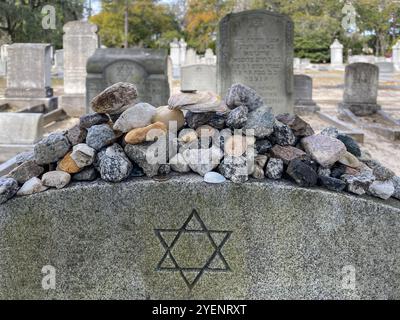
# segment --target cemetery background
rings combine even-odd
[[[79,96],[77,100],[82,100],[84,93],[89,99],[122,77],[125,82],[131,80],[129,72],[144,75],[139,79],[149,79],[149,83],[140,83],[140,92],[145,92],[144,96],[148,100],[150,95],[147,91],[158,96],[161,91],[163,96],[155,103],[157,107],[169,96],[169,92],[177,93],[182,89],[189,90],[198,89],[193,86],[204,85],[204,89],[218,92],[218,84],[217,67],[218,59],[212,48],[206,48],[203,53],[197,54],[195,50],[189,46],[183,38],[177,37],[168,43],[169,49],[169,57],[165,50],[155,51],[140,49],[96,48],[97,44],[91,47],[93,54],[82,57],[68,57],[68,49],[64,48],[64,52],[54,51],[54,64],[52,70],[52,81],[51,86],[56,97],[60,97],[59,105],[65,109],[44,127],[44,136],[55,131],[61,132],[78,124],[80,119],[73,117],[68,117],[70,104],[63,107],[63,97]],[[392,58],[384,57],[374,58],[370,55],[356,56],[350,55],[346,58],[343,53],[343,46],[337,39],[333,39],[330,49],[331,63],[320,63],[312,62],[307,58],[292,57],[287,51],[288,58],[284,63],[290,66],[293,61],[295,75],[309,75],[313,80],[313,100],[325,117],[320,116],[314,112],[308,112],[301,117],[311,123],[316,132],[332,124],[326,118],[327,117],[345,122],[346,127],[353,132],[364,132],[364,146],[370,151],[372,156],[386,166],[394,170],[396,174],[400,175],[400,165],[397,160],[398,156],[399,142],[385,137],[363,127],[363,123],[367,124],[380,122],[386,126],[381,117],[374,115],[366,117],[355,123],[348,119],[344,118],[337,106],[343,100],[344,84],[344,73],[345,61],[356,62],[367,58],[380,67],[384,75],[380,77],[378,102],[386,112],[396,119],[400,119],[399,99],[400,95],[400,74],[395,68],[397,63],[394,45],[393,65]],[[85,81],[87,86],[81,91],[82,85],[76,90],[65,90],[68,76],[72,85]],[[286,31],[280,37],[287,37],[291,30],[291,26],[285,20],[285,27],[277,31]],[[85,105],[79,105],[78,112],[85,113]],[[1,94],[6,93],[4,79],[2,83]],[[96,32],[98,28],[89,26],[92,35]],[[111,78],[100,79],[102,74],[108,74]],[[86,68],[82,67],[86,63],[81,63],[80,59],[88,61]],[[80,61],[75,71],[73,61]],[[241,12],[242,8],[238,6],[235,11]],[[161,90],[153,88],[161,84]],[[74,189],[65,189],[72,194]],[[273,212],[280,211],[274,207]],[[282,81],[285,87],[288,82]],[[118,207],[123,211],[124,207]],[[155,79],[154,75],[160,76]],[[286,76],[290,78],[292,74]],[[167,92],[167,82],[169,87]]]

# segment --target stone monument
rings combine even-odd
[[[177,39],[174,39],[170,44],[170,56],[172,63],[172,72],[173,78],[178,79],[180,76],[180,50],[179,43]]]
[[[343,45],[339,42],[338,38],[337,40],[336,38],[330,47],[331,61],[331,67],[334,69],[343,67]]]
[[[242,83],[254,89],[264,98],[264,102],[273,109],[274,113],[293,113],[293,22],[286,16],[262,10],[253,10],[229,14],[223,18],[219,24],[219,30],[217,44],[217,89],[220,95],[224,95],[232,84]]]
[[[199,64],[200,61],[199,60],[196,52],[193,48],[189,48],[186,54],[185,65],[190,65]]]
[[[47,44],[31,43],[17,43],[9,46],[7,50],[8,54],[7,63],[7,80],[5,94],[5,98],[0,100],[0,104],[10,104],[18,109],[37,105],[44,104],[48,111],[57,107],[57,98],[53,96],[53,90],[51,87],[51,45]]]
[[[145,178],[113,184],[98,180],[89,184],[76,183],[63,190],[53,190],[31,196],[15,198],[0,206],[0,261],[0,299],[122,299],[400,299],[400,282],[398,271],[400,232],[400,204],[396,199],[386,202],[318,189],[299,188],[293,184],[270,180],[239,185],[230,182],[209,186],[197,175],[175,176],[162,184]],[[49,265],[56,269],[56,286],[54,290],[43,290],[41,269]],[[350,289],[343,280],[351,269],[357,275],[354,290]]]
[[[390,62],[382,61],[381,62],[377,62],[376,65],[379,69],[379,80],[384,81],[392,81],[395,70],[395,68],[394,63]]]
[[[392,53],[393,51],[392,57],[392,61],[396,69],[396,70],[400,70],[400,40],[398,40],[394,46],[392,48]]]
[[[354,63],[347,66],[345,70],[345,87],[344,91],[343,102],[339,104],[339,108],[347,108],[358,116],[363,116],[370,115],[381,109],[381,106],[377,104],[378,87],[379,79],[379,70],[376,65],[365,63]]]
[[[181,91],[190,91],[194,90],[203,91],[209,91],[216,92],[216,65],[201,64],[196,65],[192,65],[181,67]]]
[[[294,88],[295,110],[296,114],[304,114],[316,112],[321,109],[317,105],[313,99],[312,95],[313,89],[313,80],[310,76],[301,74],[299,75],[294,75]]]
[[[167,51],[162,49],[157,50],[136,48],[120,49],[111,48],[109,49],[97,49],[94,55],[88,60],[87,67],[87,78],[86,82],[87,90],[87,111],[90,112],[90,101],[97,95],[108,87],[119,82],[127,82],[135,84],[139,93],[138,101],[148,102],[156,107],[166,105],[170,95],[170,91],[168,79],[168,58]]]
[[[89,58],[99,46],[99,42],[97,33],[98,29],[96,25],[83,21],[70,21],[64,27],[63,45],[64,47],[64,94],[61,98],[61,106],[69,116],[78,117],[86,113],[86,65]]]
[[[53,75],[58,78],[63,78],[64,76],[64,50],[62,49],[55,51],[54,60],[53,71]]]

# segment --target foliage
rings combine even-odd
[[[154,48],[157,47],[168,47],[169,42],[174,38],[180,36],[180,31],[179,24],[173,13],[167,5],[161,4],[153,0],[112,0],[102,0],[102,11],[95,16],[91,17],[91,21],[99,26],[102,43],[108,47],[122,47],[124,43],[125,37],[124,33],[125,13],[126,7],[128,10],[128,44],[131,46],[137,46]]]
[[[41,0],[22,0],[18,1],[12,0],[0,0],[0,29],[6,37],[9,37],[12,42],[52,43],[56,48],[62,48],[62,43],[63,25],[69,21],[81,19],[83,15],[84,7],[84,0],[74,0],[70,1],[58,0],[49,1]],[[56,29],[43,29],[42,24],[43,15],[42,14],[42,9],[46,4],[51,4],[56,10]]]

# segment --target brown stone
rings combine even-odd
[[[75,161],[72,159],[71,154],[73,152],[69,152],[58,164],[57,169],[71,174],[77,173],[83,169],[79,168]]]
[[[300,137],[304,137],[314,135],[314,131],[310,125],[297,115],[283,114],[276,116],[277,120],[281,122],[290,127],[295,136]]]
[[[156,122],[156,123],[150,125],[143,128],[137,128],[130,131],[125,137],[125,142],[128,144],[139,144],[146,141],[154,141],[159,137],[166,134],[167,132],[167,127],[164,123],[160,122]]]
[[[275,145],[271,150],[272,156],[279,159],[283,160],[284,164],[288,165],[290,161],[294,160],[295,159],[303,159],[306,157],[306,153],[302,150],[291,146],[285,146]]]
[[[185,119],[184,115],[182,111],[178,109],[172,110],[170,110],[168,106],[162,106],[156,109],[156,113],[153,117],[152,119],[152,123],[160,122],[164,123],[170,130],[170,123],[176,122],[177,130],[181,129],[184,125],[185,123]]]
[[[85,128],[81,128],[80,125],[76,125],[68,130],[66,135],[72,146],[74,146],[81,143],[84,143],[86,139],[87,135],[87,131]]]

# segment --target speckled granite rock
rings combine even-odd
[[[245,85],[241,84],[235,84],[231,86],[226,95],[225,100],[226,105],[231,109],[234,109],[238,107],[243,106],[247,107],[250,112],[264,105],[262,97],[258,95],[255,90]]]
[[[246,124],[248,111],[247,107],[243,106],[239,106],[230,112],[227,117],[226,123],[227,127],[231,128],[232,129],[239,129],[243,127]]]
[[[113,145],[107,148],[104,153],[100,155],[99,164],[98,163],[100,174],[102,179],[109,182],[120,182],[129,177],[133,168],[132,164],[128,158],[125,154],[121,146],[117,144],[113,144]]]
[[[222,184],[208,185],[197,174],[174,176],[168,181],[160,183],[144,178],[129,180],[118,185],[100,181],[89,183],[74,183],[62,190],[52,190],[27,197],[15,198],[0,206],[1,299],[129,299],[400,299],[400,279],[393,263],[400,259],[398,244],[400,240],[400,201],[393,199],[385,201],[370,197],[360,197],[318,189],[299,188],[290,183],[279,181],[253,181],[240,185],[228,181]],[[220,232],[212,234],[226,263],[219,272],[204,270],[190,290],[179,270],[163,270],[162,259],[166,251],[160,239],[174,238],[187,220],[195,227],[199,219],[208,230]],[[215,251],[203,234],[183,233],[171,251],[176,260],[185,267],[201,267]],[[50,262],[57,270],[56,290],[43,290],[40,285],[41,277],[40,270]],[[358,274],[356,290],[343,290],[341,286],[343,279],[342,269],[348,265],[354,265]]]
[[[98,151],[104,147],[109,145],[113,143],[117,138],[117,137],[113,130],[109,125],[105,124],[100,124],[102,125],[95,125],[91,127],[88,131],[88,134],[86,140],[86,144],[90,147]]]
[[[272,112],[272,109],[268,107],[261,107],[253,111],[248,113],[247,122],[243,129],[250,129],[254,130],[254,136],[260,139],[269,137],[273,133],[274,129],[275,121],[275,117]]]
[[[110,120],[109,116],[105,114],[93,113],[92,114],[88,114],[80,117],[80,121],[79,125],[81,128],[85,128],[88,129],[94,125],[105,124],[103,123],[108,123]]]
[[[60,159],[65,156],[65,155],[69,150],[71,146],[66,136],[60,133],[53,133],[36,144],[34,148],[34,154],[36,163],[40,165],[47,164],[58,161]]]
[[[281,179],[284,171],[284,162],[280,159],[275,158],[271,158],[266,166],[265,171],[265,175],[267,178],[276,180]]]
[[[4,203],[14,196],[17,193],[18,189],[18,183],[15,179],[6,177],[0,177],[0,205]]]
[[[94,111],[98,113],[116,114],[120,113],[128,106],[134,103],[136,98],[138,97],[138,93],[135,85],[130,83],[123,83],[119,82],[109,87],[102,92],[91,101],[91,106]]]

